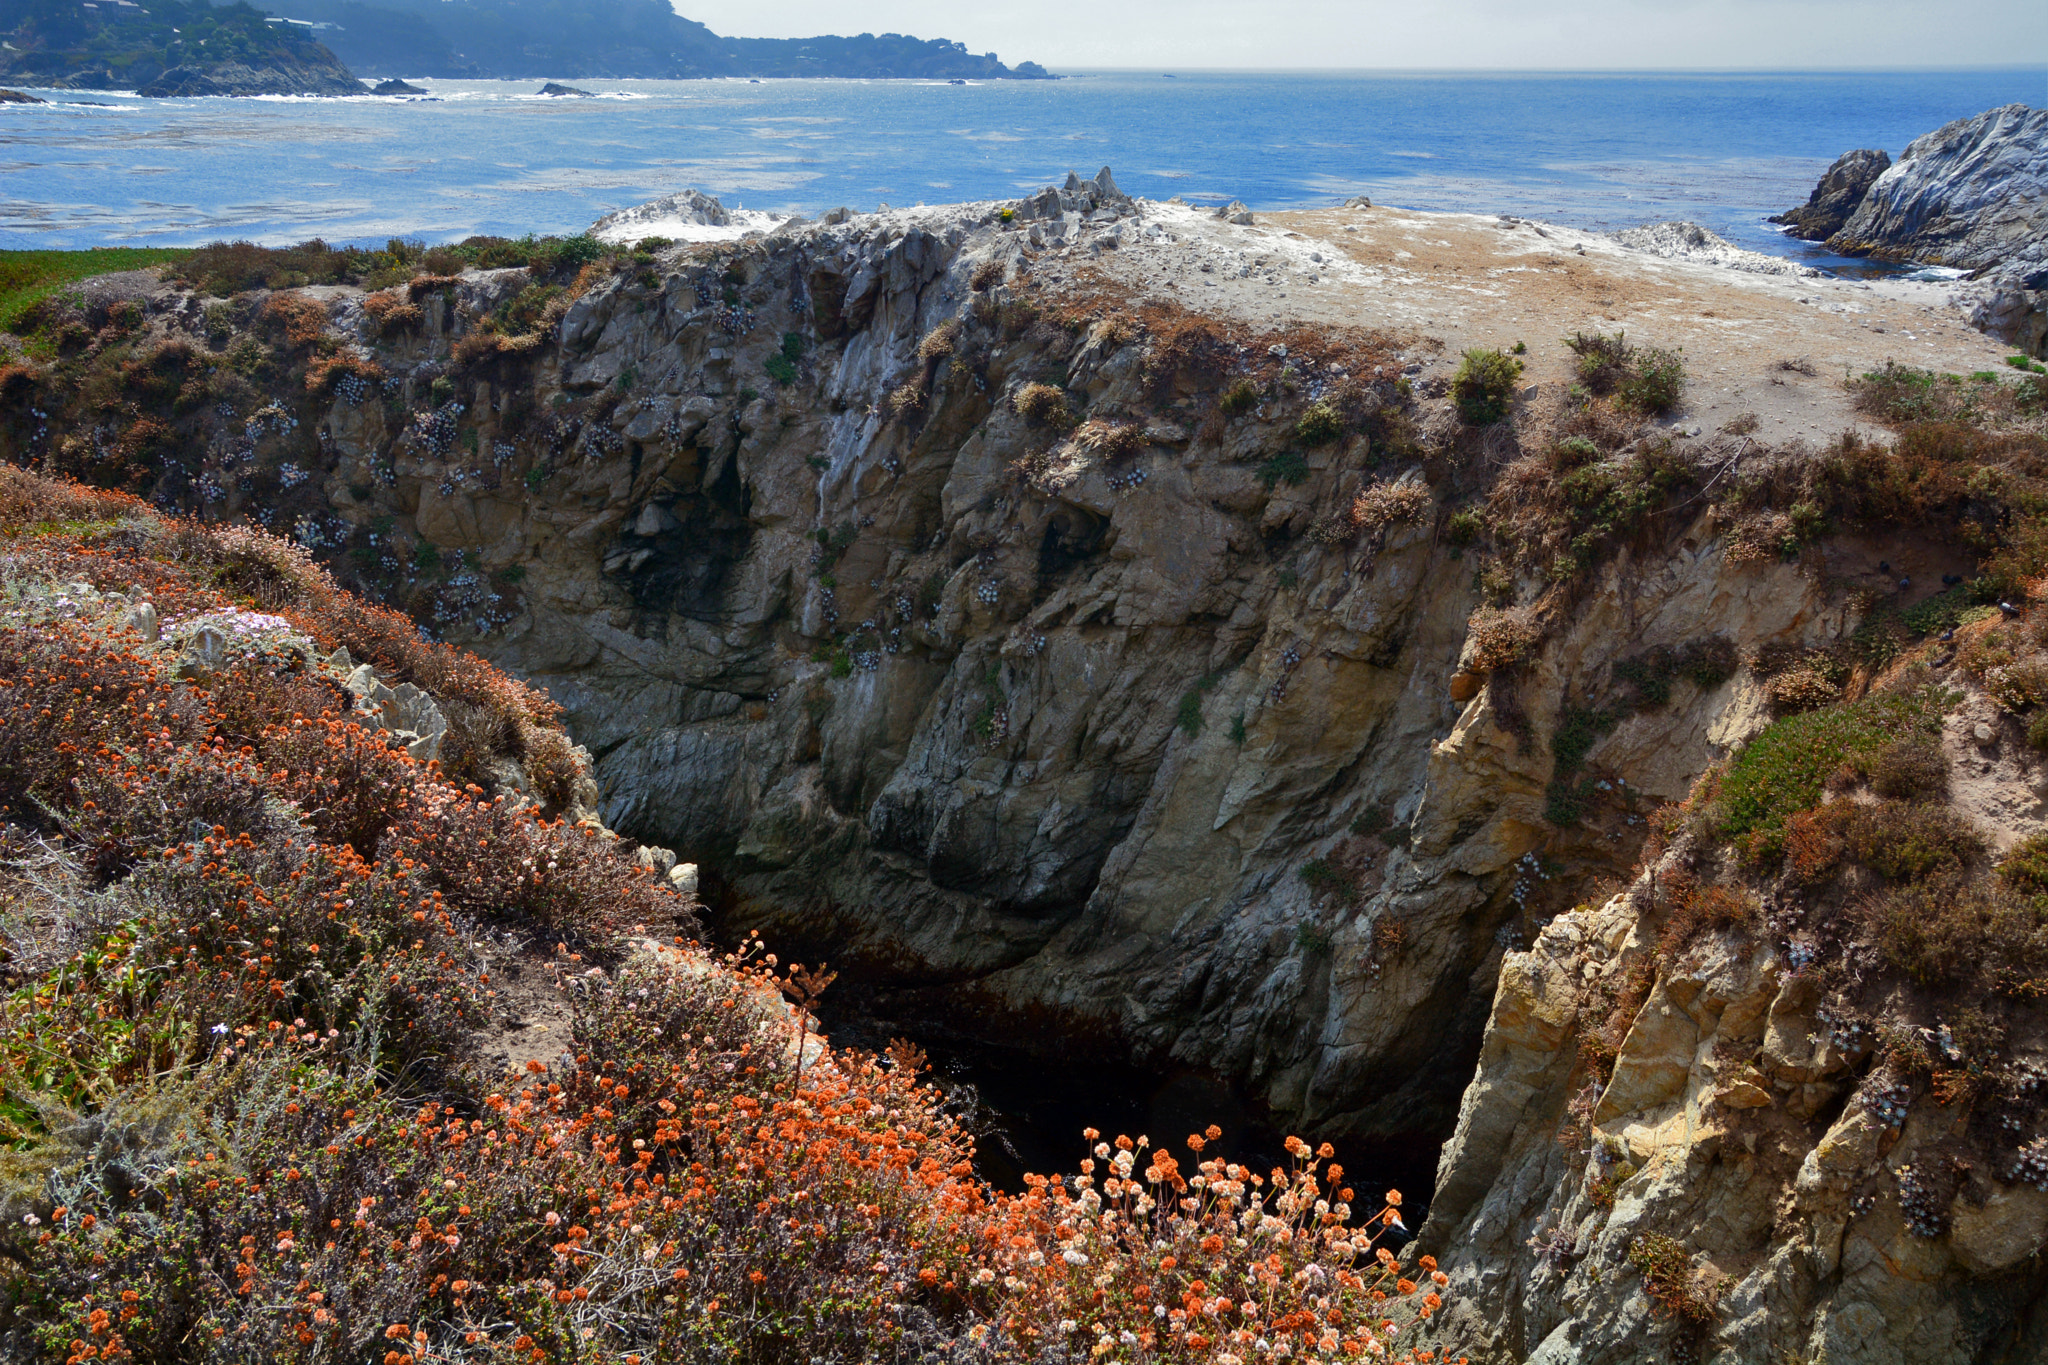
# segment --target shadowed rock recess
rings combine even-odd
[[[1106,171],[1014,202],[830,216],[713,243],[654,240],[494,270],[418,264],[376,281],[208,296],[125,276],[50,321],[61,359],[2,371],[10,457],[293,532],[351,582],[550,692],[593,757],[607,824],[698,866],[722,933],[759,929],[784,955],[827,955],[887,1011],[1046,1062],[1096,1055],[1213,1074],[1288,1127],[1424,1168],[1448,1135],[1422,1246],[1454,1276],[1436,1340],[1490,1360],[1975,1360],[2041,1360],[2043,1199],[2018,1159],[2041,1135],[2043,946],[2013,928],[2012,971],[1977,994],[1897,973],[1850,921],[1950,863],[1884,861],[1852,814],[1897,796],[1881,743],[1923,734],[1978,842],[1953,841],[1954,868],[1981,868],[2040,833],[2048,772],[2027,740],[2030,561],[2005,563],[2042,472],[2042,391],[1925,284],[1863,285],[1675,260],[1533,223],[1371,209],[1231,217],[1125,197]],[[1844,717],[1840,755],[1750,808],[1740,757],[1803,716]],[[1473,368],[1457,352],[1522,335],[1528,359],[1493,354],[1498,421],[1473,426]],[[164,394],[161,417],[90,406],[96,365]],[[1943,1222],[1907,1227],[1922,1187],[1896,1169],[1939,1150]],[[1931,362],[1982,376],[1951,380],[1885,363],[1905,327]]]

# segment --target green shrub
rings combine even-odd
[[[1182,696],[1177,709],[1176,720],[1178,727],[1191,737],[1198,735],[1203,725],[1201,694],[1200,689],[1191,689]]]
[[[1785,820],[1819,803],[1828,777],[1843,765],[1865,763],[1901,737],[1939,735],[1942,714],[1952,702],[1949,694],[1933,687],[1913,691],[1880,694],[1852,703],[1794,715],[1776,721],[1753,740],[1730,763],[1719,784],[1720,832],[1756,860],[1773,860],[1782,852]]]
[[[1306,481],[1310,472],[1306,460],[1299,452],[1287,451],[1274,456],[1262,464],[1258,472],[1258,478],[1267,490],[1272,491],[1281,481],[1295,487]]]
[[[1948,766],[1939,744],[1931,739],[1917,736],[1895,741],[1880,752],[1870,768],[1872,786],[1881,796],[1907,801],[1923,801],[1946,796],[1948,789]]]
[[[1334,893],[1347,900],[1355,897],[1357,886],[1347,874],[1325,859],[1316,858],[1302,865],[1299,876],[1316,895]]]
[[[2035,895],[2048,894],[2048,834],[2037,834],[2015,845],[1998,865],[1998,873],[2005,882],[2020,891]]]
[[[1944,806],[1910,804],[1888,800],[1872,805],[1855,805],[1842,824],[1849,856],[1892,881],[1918,881],[1937,872],[1954,871],[1983,851],[1983,839],[1961,816]]]
[[[1602,396],[1613,393],[1627,376],[1629,350],[1622,332],[1611,336],[1597,333],[1575,333],[1565,344],[1575,353],[1579,382],[1589,394]]]
[[[1331,951],[1332,941],[1329,931],[1321,925],[1305,921],[1298,925],[1295,936],[1296,947],[1306,956],[1317,957],[1327,957]]]
[[[1567,472],[1598,460],[1600,456],[1599,448],[1591,439],[1584,436],[1572,436],[1561,440],[1553,447],[1551,461],[1554,467],[1562,472]]]
[[[788,357],[778,352],[767,359],[763,366],[765,373],[779,384],[787,385],[794,382],[797,376],[796,366]]]
[[[1446,520],[1445,538],[1448,543],[1460,548],[1469,546],[1477,541],[1485,530],[1484,518],[1476,509],[1466,508],[1452,513]]]
[[[1497,349],[1467,349],[1451,384],[1451,394],[1462,419],[1469,425],[1489,425],[1503,419],[1510,411],[1516,385],[1523,371],[1522,363]]]
[[[1260,395],[1257,385],[1249,378],[1240,378],[1228,387],[1218,399],[1218,408],[1227,415],[1234,416],[1253,410],[1258,404]]]
[[[1245,712],[1239,711],[1232,718],[1229,730],[1229,736],[1232,743],[1241,746],[1246,742],[1247,734]]]
[[[1686,380],[1682,355],[1675,351],[1652,347],[1634,351],[1630,358],[1629,372],[1616,391],[1619,400],[1627,406],[1644,413],[1662,415],[1676,407],[1682,398]]]
[[[1345,424],[1341,414],[1328,402],[1318,402],[1306,408],[1297,422],[1296,435],[1304,444],[1313,447],[1329,444],[1343,435]]]

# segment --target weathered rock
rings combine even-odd
[[[156,610],[151,603],[141,602],[130,607],[123,615],[122,626],[136,633],[143,642],[153,644],[161,638],[161,627]]]
[[[1636,911],[1687,856],[1676,851],[1609,903],[1560,916],[1527,952],[1507,956],[1474,1079],[1440,1163],[1437,1195],[1415,1247],[1438,1257],[1450,1276],[1445,1309],[1417,1342],[1478,1358],[1607,1365],[1656,1359],[1679,1344],[1627,1261],[1637,1236],[1654,1231],[1685,1246],[1719,1300],[1695,1358],[1737,1360],[1822,1359],[1924,1365],[1985,1358],[1994,1341],[2013,1341],[2019,1359],[2037,1359],[2045,1341],[2024,1319],[2045,1278],[2032,1261],[2048,1238],[2048,1196],[2024,1185],[1994,1185],[1981,1200],[1959,1199],[1944,1237],[1909,1232],[1891,1195],[1895,1168],[1939,1151],[1954,1122],[1945,1112],[1892,1128],[1867,1101],[1819,1078],[1847,1069],[1815,1020],[1818,981],[1788,972],[1775,951],[1738,931],[1702,940],[1659,963],[1597,1103],[1587,1100],[1587,1070],[1574,1043],[1606,1025],[1612,990],[1660,948]]]
[[[651,235],[655,226],[679,223],[701,226],[726,227],[733,225],[733,217],[719,199],[695,189],[686,189],[648,202],[599,217],[590,229],[591,234],[609,240]]]
[[[1787,235],[1810,241],[1823,241],[1840,230],[1860,203],[1871,185],[1892,164],[1888,153],[1880,149],[1860,149],[1843,154],[1827,169],[1804,205],[1773,217],[1767,221],[1787,226]]]
[[[138,90],[139,95],[152,98],[237,97],[268,95],[356,96],[368,93],[368,88],[322,47],[317,50],[326,60],[273,61],[256,68],[235,61],[170,67]]]
[[[41,104],[47,101],[20,91],[8,89],[0,89],[0,104]]]
[[[2048,234],[2048,111],[2015,104],[1952,122],[1911,142],[1898,160],[1873,183],[1848,221],[1827,242],[1830,249],[1846,254],[1976,269],[2022,260],[2047,264]]]
[[[1985,292],[1973,306],[1970,319],[1973,326],[2036,358],[2048,358],[2048,265],[2017,264],[1993,275]]]
[[[536,93],[543,96],[556,97],[580,97],[587,98],[594,97],[594,92],[555,82],[547,82]]]
[[[433,697],[408,681],[395,688],[387,687],[373,668],[366,664],[356,667],[347,678],[346,688],[358,698],[358,711],[378,725],[395,745],[405,748],[412,757],[424,763],[437,758],[448,727],[446,717]]]
[[[429,93],[426,89],[415,86],[404,80],[395,78],[382,81],[370,89],[372,94],[381,96],[424,95]]]
[[[1696,223],[1673,221],[1618,231],[1613,237],[1624,246],[1668,259],[1687,260],[1758,274],[1812,278],[1821,274],[1817,269],[1775,256],[1745,250]]]

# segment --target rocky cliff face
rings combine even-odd
[[[1870,187],[1892,164],[1889,155],[1881,149],[1859,149],[1844,154],[1829,167],[1804,205],[1773,217],[1769,221],[1787,226],[1788,235],[1811,241],[1825,241],[1839,231],[1863,200]]]
[[[2038,1258],[2048,1239],[2048,1192],[1993,1169],[1975,1201],[1959,1203],[1940,1237],[1915,1226],[1910,1203],[1914,1165],[1939,1173],[1938,1145],[1968,1117],[1928,1105],[1908,1118],[1884,1108],[1883,1084],[1857,1082],[1868,1047],[1830,1031],[1822,990],[1768,946],[1739,936],[1720,939],[1659,968],[1646,905],[1676,862],[1653,869],[1625,896],[1560,917],[1504,964],[1478,1071],[1441,1166],[1437,1200],[1418,1243],[1452,1269],[1441,1338],[1488,1360],[1624,1363],[1688,1353],[1698,1359],[1881,1362],[2037,1361],[2048,1358],[2048,1336],[2029,1313],[2047,1287]],[[1592,987],[1649,970],[1656,976],[1605,1086],[1588,1082],[1575,1042],[1601,1025]],[[1697,1326],[1644,1292],[1645,1276],[1630,1254],[1646,1236],[1679,1244],[1680,1284],[1719,1310]]]
[[[1289,1125],[1427,1150],[1453,1126],[1425,1244],[1464,1268],[1446,1338],[1512,1358],[1638,1360],[1659,1342],[1643,1295],[1613,1278],[1636,1228],[1725,1220],[1731,1244],[1784,1260],[1753,1306],[1817,1330],[1892,1341],[1837,1285],[1768,1195],[1838,1121],[1839,1076],[1786,1021],[1753,1078],[1715,1051],[1808,1007],[1768,944],[1731,945],[1654,969],[1657,992],[1590,1118],[1598,1149],[1656,1175],[1614,1197],[1551,1137],[1579,1091],[1571,1043],[1599,983],[1648,971],[1642,912],[1628,896],[1558,916],[1596,884],[1625,885],[1655,810],[1769,721],[1776,683],[1737,662],[1841,645],[1871,603],[1845,586],[1892,570],[1899,548],[1800,532],[1790,513],[1723,510],[1721,495],[1788,476],[1811,451],[1767,457],[1742,427],[1695,441],[1541,386],[1518,396],[1514,422],[1468,429],[1424,369],[1426,337],[1231,321],[1130,291],[1089,265],[1172,245],[1177,218],[1119,194],[1107,174],[1015,202],[853,217],[713,246],[652,245],[588,269],[570,292],[518,269],[421,276],[384,292],[329,286],[213,303],[165,286],[144,292],[150,340],[112,351],[131,393],[162,387],[191,459],[163,461],[159,499],[290,528],[367,588],[552,691],[595,760],[607,824],[698,865],[723,923],[852,970],[894,1007],[1051,1060],[1095,1049],[1221,1076]],[[5,427],[14,457],[128,477],[165,438],[108,410],[38,398]],[[1958,1280],[1943,1261],[1921,1299],[1884,1300],[1885,1321],[1934,1323]],[[1719,1136],[1710,1110],[1761,1095],[1784,1111],[1767,1132]],[[1913,547],[1918,598],[1967,561],[1934,542]],[[1748,1202],[1687,1202],[1705,1168]],[[24,402],[40,379],[10,370],[0,391]],[[1058,290],[1034,283],[1059,257],[1076,273]],[[1776,1324],[1730,1342],[1781,1344]]]
[[[1737,645],[1840,628],[1839,612],[1792,573],[1727,572],[1703,539],[1674,559],[1624,561],[1514,695],[1483,693],[1466,622],[1482,599],[1467,553],[1444,531],[1450,503],[1492,477],[1443,402],[1407,394],[1413,347],[1371,334],[1264,333],[1115,295],[1040,295],[1023,278],[1039,250],[1159,232],[1105,174],[1014,205],[899,212],[663,257],[601,278],[544,334],[493,337],[483,325],[533,287],[522,270],[414,283],[406,307],[339,287],[299,292],[388,377],[339,381],[302,430],[270,416],[221,422],[182,496],[296,525],[316,543],[354,545],[343,567],[553,692],[596,759],[610,824],[716,873],[730,921],[853,963],[896,1003],[996,1042],[1100,1049],[1220,1075],[1290,1122],[1428,1147],[1451,1124],[1503,948],[1531,932],[1534,852],[1625,868],[1642,809],[1675,796],[1742,725],[1724,691],[1690,697],[1608,740],[1627,775],[1600,821],[1561,837],[1543,818],[1554,763],[1546,740],[1565,697],[1601,679],[1621,636],[1648,650],[1720,631]],[[174,327],[204,328],[198,299],[159,299]],[[315,482],[251,480],[279,459]]]

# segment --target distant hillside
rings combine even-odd
[[[0,31],[9,46],[0,49],[0,82],[47,88],[132,89],[155,95],[305,94],[344,95],[365,93],[334,54],[301,27],[274,22],[245,3],[219,6],[193,0],[0,0]]]
[[[995,54],[972,54],[959,42],[891,34],[793,39],[722,38],[701,23],[678,16],[664,0],[378,0],[275,0],[274,12],[288,18],[336,26],[318,34],[358,75],[452,77],[673,78],[733,76],[810,76],[951,79],[1044,78],[1048,73],[1035,63],[1003,64]]]

